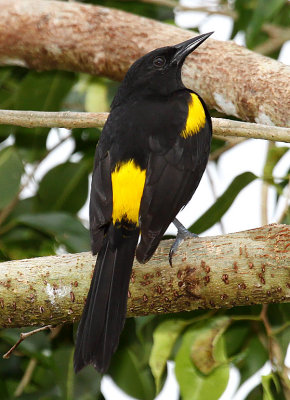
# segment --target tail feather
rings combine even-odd
[[[134,256],[139,234],[139,229],[131,230],[127,236],[120,235],[121,229],[117,229],[112,224],[108,231],[102,247],[99,253],[86,303],[78,329],[74,360],[74,366],[76,373],[88,364],[93,364],[98,371],[103,373],[108,369],[111,358],[118,345],[120,335],[123,328],[126,316],[127,300],[128,289]]]

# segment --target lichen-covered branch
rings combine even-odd
[[[36,127],[47,127],[49,128],[58,127],[70,129],[77,128],[102,127],[108,117],[108,113],[72,112],[51,112],[29,111],[7,110],[0,110],[0,124],[14,125],[31,128]],[[290,128],[286,128],[253,123],[242,122],[219,118],[212,118],[214,136],[225,138],[229,136],[234,137],[238,137],[264,139],[274,141],[290,142]]]
[[[157,47],[178,43],[193,36],[192,32],[118,10],[72,2],[37,0],[0,0],[0,65],[20,65],[38,70],[63,69],[107,76],[119,80],[123,78],[129,66],[139,57]],[[201,47],[188,57],[183,68],[183,78],[185,85],[201,94],[209,107],[213,107],[227,114],[236,116],[241,119],[269,125],[290,126],[289,109],[289,67],[279,62],[248,50],[231,42],[222,42],[209,38]]]
[[[168,253],[172,241],[163,241],[153,257],[146,265],[134,263],[128,296],[128,316],[137,316],[151,314],[184,311],[198,309],[228,307],[277,302],[285,302],[290,300],[290,227],[286,225],[268,225],[260,228],[221,236],[196,238],[186,241],[182,244],[173,260],[173,268],[168,264]],[[0,327],[19,327],[23,326],[57,324],[79,320],[89,287],[95,262],[95,258],[89,253],[79,253],[7,262],[0,263]]]

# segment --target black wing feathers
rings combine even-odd
[[[141,231],[142,237],[136,253],[137,260],[143,263],[149,260],[153,254],[167,228],[181,208],[190,200],[200,181],[206,165],[210,148],[211,127],[207,121],[204,128],[198,133],[187,139],[177,137],[174,146],[162,154],[155,152],[151,152],[148,163],[146,180],[140,210]],[[155,139],[155,148],[157,148]]]
[[[112,198],[111,175],[111,164],[109,151],[103,158],[100,157],[98,148],[96,149],[96,160],[92,178],[90,202],[90,223],[91,245],[93,254],[97,254],[100,249],[101,248],[105,233],[112,216]]]

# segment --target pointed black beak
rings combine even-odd
[[[175,63],[178,65],[182,65],[182,64],[187,56],[205,41],[209,36],[213,34],[213,32],[208,32],[210,33],[202,34],[200,35],[188,40],[174,46],[176,48],[176,52],[171,62],[171,64]]]

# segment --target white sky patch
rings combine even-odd
[[[199,26],[199,30],[201,34],[212,31],[214,31],[214,33],[211,37],[218,40],[225,41],[230,39],[231,31],[232,33],[233,24],[233,20],[231,17],[223,15],[209,15],[204,19],[203,23]]]
[[[66,296],[69,295],[69,294],[71,290],[70,286],[63,286],[59,288],[55,288],[49,284],[47,284],[46,287],[46,292],[51,303],[54,305],[57,298],[61,298]]]
[[[246,45],[245,32],[241,31],[238,31],[233,40],[235,43],[241,46],[244,46],[245,48]]]
[[[289,58],[290,60],[290,40],[288,40],[288,41],[284,43],[281,49],[278,59],[279,61],[285,63],[283,64],[289,65],[290,61]]]

